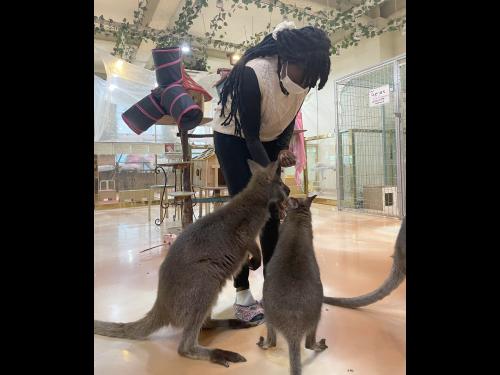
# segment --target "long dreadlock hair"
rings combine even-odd
[[[247,50],[236,64],[224,83],[219,103],[221,107],[221,116],[225,116],[225,108],[229,96],[231,96],[231,103],[230,112],[222,123],[223,127],[229,125],[234,118],[235,122],[235,135],[241,135],[241,125],[237,114],[246,104],[240,100],[242,88],[242,80],[245,64],[258,57],[278,56],[278,65],[277,74],[280,74],[282,63],[287,62],[301,66],[304,70],[304,87],[314,88],[319,79],[318,91],[322,89],[327,82],[330,69],[329,51],[331,43],[325,32],[321,29],[309,26],[299,29],[284,29],[277,33],[277,40],[273,38],[272,33],[268,34],[261,42]]]

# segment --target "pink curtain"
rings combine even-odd
[[[306,159],[304,137],[304,133],[302,132],[293,135],[292,140],[290,143],[290,151],[295,155],[296,159],[295,174],[295,178],[296,184],[300,187],[302,183],[301,174],[305,167]],[[295,130],[303,130],[303,126],[302,117],[301,111],[299,111],[296,117],[295,126]]]

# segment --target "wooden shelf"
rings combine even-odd
[[[186,198],[195,195],[195,192],[177,191],[175,192],[167,192],[167,195],[176,198]]]
[[[185,168],[189,168],[190,166],[193,162],[191,161],[182,161],[178,162],[162,163],[158,163],[157,166],[162,167],[172,167],[175,169]]]

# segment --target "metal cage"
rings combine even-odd
[[[337,159],[337,206],[339,210],[351,210],[389,216],[404,217],[406,209],[405,181],[406,167],[406,56],[403,55],[373,67],[338,79],[335,84]]]

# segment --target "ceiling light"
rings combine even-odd
[[[235,65],[241,57],[239,54],[235,53],[234,53],[230,55],[230,63],[231,65]]]

